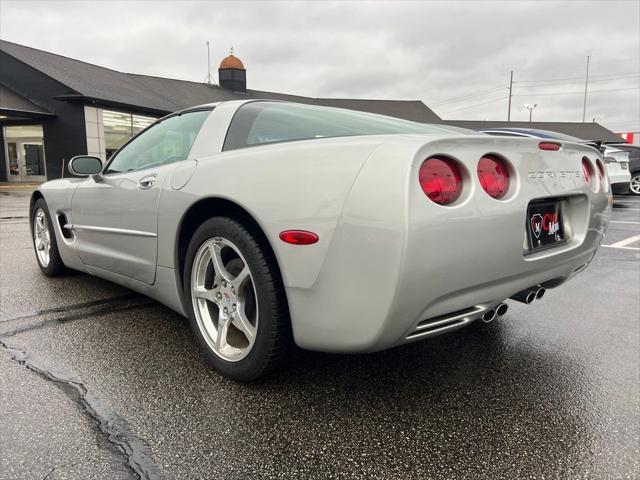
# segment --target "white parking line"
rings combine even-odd
[[[640,251],[640,248],[636,247],[615,247],[612,245],[602,245],[602,247],[612,248],[621,249],[627,250]]]
[[[612,220],[608,223],[612,223],[629,224],[639,224],[640,226],[640,222],[630,221],[618,221]]]
[[[631,249],[636,250],[640,250],[640,248],[636,247],[629,247],[627,246],[638,241],[640,241],[640,235],[636,235],[620,241],[610,245],[603,245],[610,248]]]

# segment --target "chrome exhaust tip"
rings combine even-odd
[[[541,287],[537,289],[536,294],[536,299],[541,299],[545,295],[546,289],[542,287]]]
[[[507,313],[508,309],[508,305],[504,303],[502,303],[498,305],[496,309],[496,315],[499,317],[501,317]]]
[[[496,312],[493,308],[482,315],[482,321],[485,323],[489,323],[493,321],[496,317]]]
[[[509,298],[518,301],[522,303],[529,304],[533,302],[537,297],[537,293],[539,289],[545,290],[540,287],[533,287],[519,292]],[[544,296],[544,291],[543,294]]]

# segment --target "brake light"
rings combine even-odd
[[[596,165],[598,173],[598,176],[602,191],[604,192],[608,191],[608,182],[606,178],[606,173],[605,168],[600,160],[598,160],[600,159],[596,160]]]
[[[540,142],[538,146],[540,150],[551,151],[556,151],[560,150],[561,146],[560,144],[553,142]]]
[[[495,156],[483,156],[478,163],[477,170],[480,183],[485,191],[493,198],[498,199],[504,197],[509,187],[509,172],[505,161]]]
[[[425,160],[420,167],[419,172],[419,182],[423,191],[429,199],[438,204],[443,205],[448,205],[456,201],[462,192],[462,178],[460,170],[456,163],[451,159],[444,157],[432,157]]]
[[[300,230],[288,230],[280,233],[279,238],[283,241],[290,244],[299,245],[308,245],[316,243],[319,239],[318,235],[312,232]]]
[[[586,183],[592,191],[596,191],[594,172],[593,167],[590,161],[586,157],[582,159],[582,163],[583,177]]]

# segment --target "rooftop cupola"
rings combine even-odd
[[[218,71],[219,75],[219,84],[224,88],[238,92],[246,92],[246,70],[242,61],[233,54],[233,49],[232,47],[230,54],[221,61]]]

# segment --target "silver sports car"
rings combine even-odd
[[[54,277],[71,268],[108,279],[154,298],[189,318],[200,348],[214,368],[230,378],[248,381],[269,372],[281,362],[292,342],[305,349],[333,352],[371,352],[449,332],[480,319],[488,322],[507,311],[506,298],[529,303],[583,270],[596,255],[611,214],[609,183],[600,153],[591,147],[563,141],[494,137],[353,111],[271,101],[231,101],[188,109],[160,119],[120,148],[103,167],[98,158],[77,156],[68,165],[73,177],[46,182],[32,195],[30,216],[36,257],[43,274]]]

